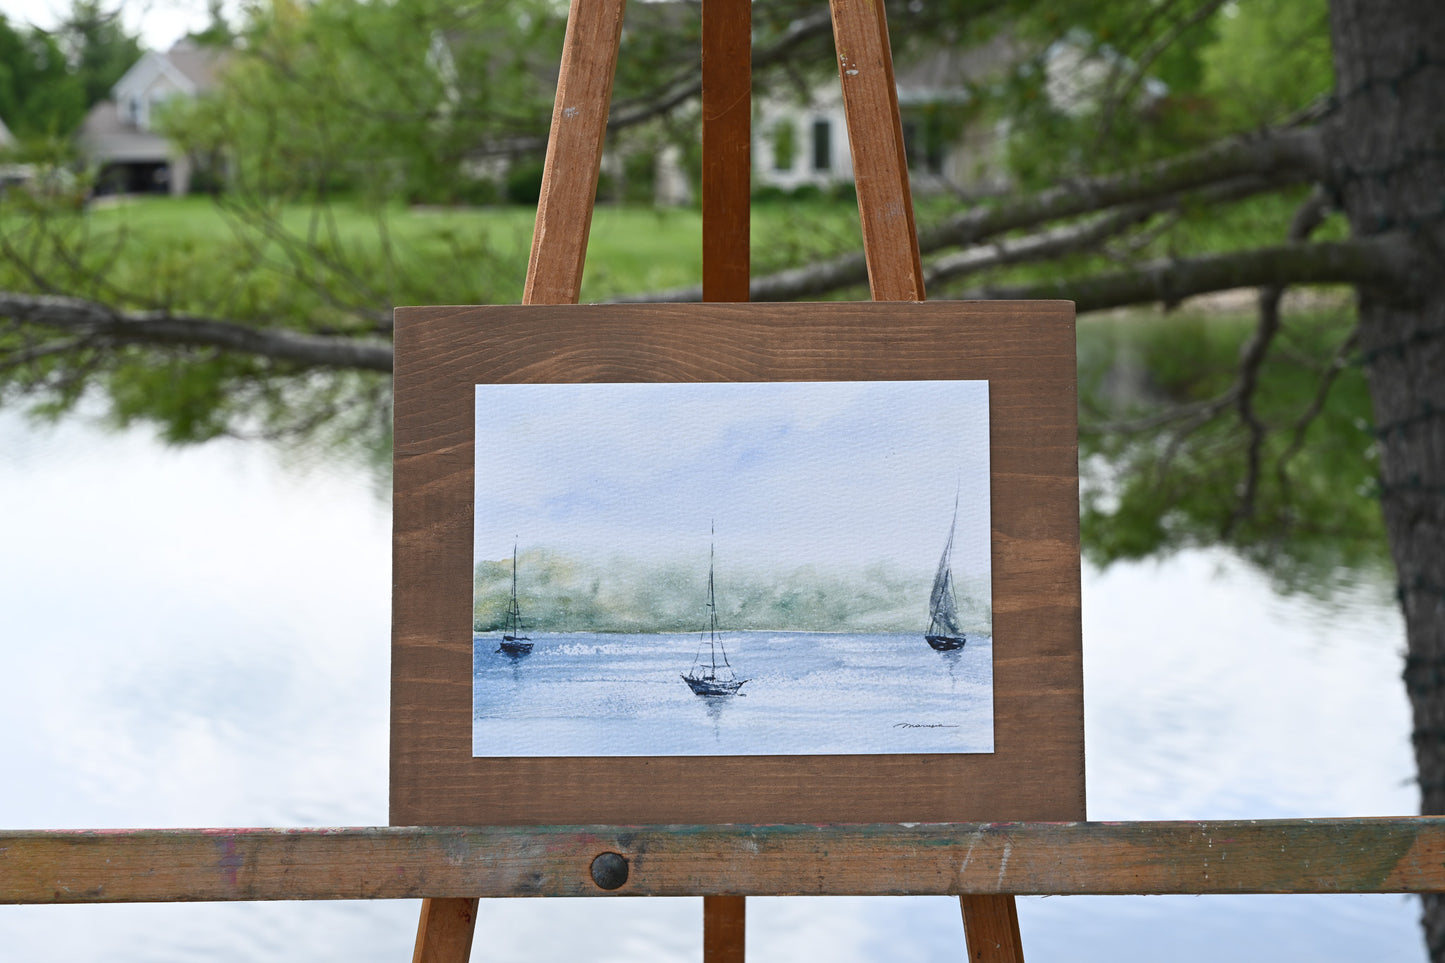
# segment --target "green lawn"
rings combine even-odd
[[[314,300],[282,288],[321,285],[332,290],[333,299],[355,304],[361,289],[379,303],[497,303],[520,300],[536,211],[528,207],[443,208],[366,207],[346,201],[327,206],[295,205],[239,211],[205,198],[143,198],[99,203],[84,213],[54,216],[46,222],[44,243],[35,244],[36,230],[25,214],[0,213],[0,232],[46,260],[63,289],[100,295],[96,277],[82,277],[81,264],[112,288],[206,310],[223,290],[232,315],[263,314],[265,304],[294,310]],[[593,215],[581,300],[595,301],[618,295],[696,285],[701,281],[701,215],[697,209],[599,205]],[[861,247],[856,208],[851,202],[818,202],[756,204],[752,219],[754,275],[787,266],[818,252],[830,253]],[[12,273],[5,283],[24,285],[24,279]]]
[[[0,263],[0,287],[25,290],[40,287],[116,302],[260,320],[344,324],[358,313],[385,311],[390,305],[516,302],[522,293],[535,212],[531,207],[409,208],[397,204],[369,207],[346,199],[327,205],[279,204],[243,210],[200,197],[127,199],[39,219],[31,212],[0,203],[0,241],[8,246]],[[701,216],[696,209],[599,205],[594,212],[581,299],[594,302],[619,295],[697,285],[701,279]],[[755,277],[825,256],[862,248],[856,206],[851,200],[763,200],[752,204],[752,272]],[[1270,197],[1216,211],[1193,212],[1175,230],[1155,240],[1146,253],[1202,251],[1282,238],[1294,198]],[[931,294],[942,297],[985,283],[1007,283],[1117,267],[1105,255],[1078,255],[1063,262],[1005,269],[939,286]],[[946,198],[922,198],[917,206],[920,225],[957,211]],[[19,265],[38,264],[43,283]],[[836,296],[867,297],[861,287]]]

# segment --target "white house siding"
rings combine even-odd
[[[807,184],[824,189],[853,179],[853,167],[840,91],[825,86],[815,91],[810,103],[800,105],[794,100],[765,98],[759,103],[754,122],[753,161],[756,183],[790,190]],[[775,151],[779,127],[791,128],[793,148],[791,158],[780,158]]]
[[[805,104],[795,99],[765,99],[759,104],[754,125],[753,155],[756,183],[790,189],[809,183],[823,188],[854,179],[840,86],[834,77],[814,88]],[[911,62],[895,64],[897,89],[905,128],[914,122],[909,114],[935,106],[957,106],[969,103],[970,85],[999,74],[1020,56],[1019,48],[1009,37],[1002,37],[982,46],[968,49],[943,48]],[[946,189],[999,190],[1006,184],[1005,163],[1006,127],[1001,123],[985,122],[968,125],[953,142],[936,146],[930,158],[917,142],[910,147],[910,179],[915,190],[922,192]],[[813,163],[812,138],[815,123],[828,123],[832,157],[826,170]],[[778,126],[792,126],[795,149],[791,163],[780,165],[774,154]]]

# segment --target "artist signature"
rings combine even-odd
[[[958,728],[959,726],[954,724],[931,723],[927,724],[900,722],[894,724],[894,728],[916,729],[921,728]]]

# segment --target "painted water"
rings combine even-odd
[[[0,829],[381,825],[387,821],[390,502],[358,468],[282,459],[260,446],[217,441],[196,449],[171,449],[136,431],[109,434],[73,421],[43,430],[0,411],[0,652],[8,685],[0,707]],[[1361,581],[1324,602],[1278,596],[1254,571],[1223,553],[1191,550],[1164,561],[1083,569],[1083,630],[1088,811],[1092,819],[1206,819],[1394,815],[1416,811],[1408,707],[1400,679],[1403,632],[1389,584]],[[1424,963],[1417,902],[1405,896],[1031,897],[1018,902],[1029,963],[1145,961],[1267,963],[1280,961]],[[393,963],[412,954],[418,901],[71,906],[0,906],[0,957],[9,963],[162,963],[203,960],[225,963]],[[701,959],[700,899],[483,900],[474,955],[477,960],[690,963]],[[946,897],[749,899],[749,962],[940,963],[963,957],[958,901]]]
[[[727,632],[722,641],[734,672],[746,682],[735,696],[698,696],[682,680],[695,658],[710,659],[708,638],[695,633],[619,634],[532,634],[533,651],[517,657],[498,650],[497,634],[480,633],[474,637],[474,756],[710,755],[977,752],[992,752],[992,639],[974,635],[961,650],[935,652],[918,633]]]

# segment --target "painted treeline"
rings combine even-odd
[[[620,556],[598,563],[548,549],[531,549],[518,555],[518,596],[527,626],[534,631],[677,632],[697,629],[706,597],[707,568],[680,562],[649,562]],[[752,565],[735,562],[717,576],[718,619],[725,629],[863,632],[922,631],[926,624],[931,572],[908,573],[885,561],[854,570],[807,565],[791,568]],[[473,630],[490,631],[499,627],[506,612],[511,584],[511,558],[479,561],[474,566]],[[964,631],[990,634],[992,613],[987,581],[962,578],[957,586]]]

